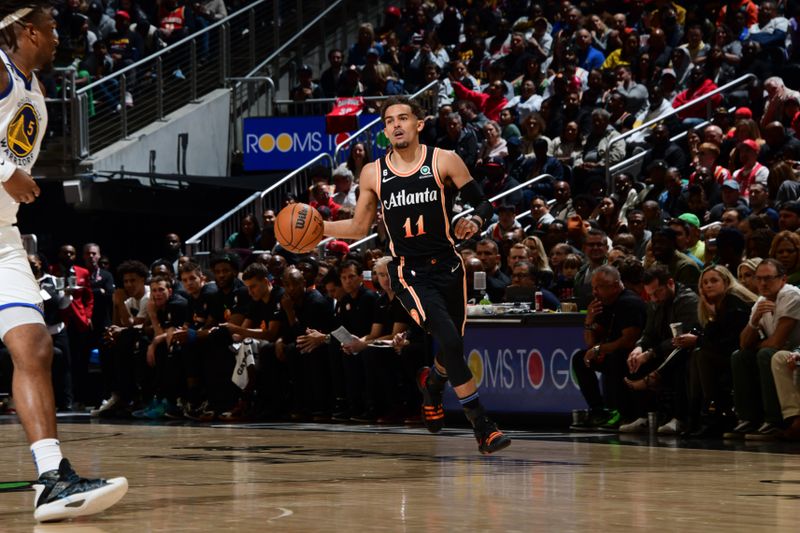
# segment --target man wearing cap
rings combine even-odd
[[[109,15],[105,14],[102,2],[97,0],[90,3],[86,14],[89,20],[89,30],[96,35],[98,40],[106,40],[111,33],[115,31],[115,22]]]
[[[695,214],[689,213],[684,213],[677,218],[688,223],[688,234],[686,246],[687,255],[691,254],[705,263],[705,242],[700,237],[700,220]]]
[[[144,44],[140,35],[130,30],[130,16],[127,11],[119,10],[115,16],[115,30],[108,38],[108,51],[114,62],[114,70],[118,71],[138,61],[142,56]]]
[[[658,84],[662,91],[663,97],[670,102],[678,95],[677,84],[677,72],[672,68],[666,68],[661,73]]]
[[[760,148],[756,141],[749,139],[740,142],[737,148],[742,167],[733,172],[733,180],[739,184],[740,190],[746,199],[749,195],[749,186],[753,183],[760,183],[767,184],[769,175],[769,169],[757,161]]]
[[[290,98],[296,102],[302,102],[308,99],[324,98],[324,94],[319,85],[312,80],[313,71],[309,65],[303,64],[298,71],[298,84],[290,90]],[[305,108],[300,114],[304,114],[315,113],[315,110]]]
[[[501,203],[494,208],[498,216],[498,221],[490,225],[487,229],[487,235],[498,243],[503,242],[503,235],[514,230],[522,228],[521,224],[516,220],[516,206],[506,203]]]
[[[479,174],[483,174],[486,177],[481,181],[481,185],[487,198],[491,198],[519,185],[518,181],[507,174],[505,166],[505,162],[501,157],[493,156],[486,160],[479,168]],[[523,208],[523,194],[521,189],[509,194],[494,202],[495,208],[501,204],[507,204],[512,206],[517,210]]]
[[[729,209],[736,209],[740,214],[742,219],[748,216],[750,211],[745,201],[740,196],[740,184],[735,180],[731,179],[724,182],[721,189],[722,202],[717,204],[712,207],[709,213],[709,222],[716,222],[721,221],[723,213]]]
[[[701,270],[697,263],[678,250],[677,235],[675,231],[668,226],[654,233],[651,242],[651,249],[656,261],[666,266],[674,280],[690,288],[696,292],[698,288],[698,283],[700,276]]]

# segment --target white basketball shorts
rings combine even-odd
[[[42,299],[39,286],[31,271],[26,252],[21,241],[19,230],[13,226],[0,226],[0,338],[5,337],[6,333],[15,327],[27,324],[38,324],[45,325],[42,312]]]

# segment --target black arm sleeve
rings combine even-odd
[[[484,228],[492,218],[494,211],[490,202],[486,200],[482,189],[476,180],[472,179],[459,189],[460,194],[462,199],[474,207],[473,213],[481,218]]]

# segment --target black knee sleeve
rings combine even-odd
[[[463,349],[463,339],[452,323],[448,324],[444,323],[438,327],[434,325],[432,333],[435,339],[440,345],[440,350],[437,356],[438,361],[445,369],[450,382],[453,387],[462,385],[470,380],[473,376],[464,358]]]

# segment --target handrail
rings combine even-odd
[[[648,148],[647,150],[637,153],[626,159],[615,164],[609,168],[609,172],[613,175],[617,171],[626,167],[645,157],[653,148]],[[689,132],[684,131],[670,138],[670,142],[674,142],[686,137]],[[701,128],[710,124],[710,120],[700,123],[696,128]]]
[[[338,161],[339,151],[345,146],[351,142],[351,140],[357,137],[362,133],[372,128],[376,124],[383,120],[379,117],[349,136],[343,141],[338,144],[334,150],[333,159],[334,162]],[[414,94],[408,96],[408,98],[413,100],[435,85],[439,83],[439,80],[434,80]]]
[[[759,79],[753,74],[747,74],[718,88],[672,110],[640,125],[640,126],[609,140],[609,146],[630,137],[639,132],[665,120],[666,119],[707,100],[731,88],[751,79],[756,81]],[[606,157],[605,169],[606,175],[607,180],[610,172],[610,160]]]
[[[212,222],[193,236],[187,240],[185,244],[189,245],[198,243],[203,236],[213,230],[217,226],[232,216],[241,209],[260,198],[260,192],[255,192],[241,202],[235,207]]]
[[[542,174],[524,182],[506,191],[504,191],[490,198],[489,201],[493,202],[527,186],[536,182],[549,178],[554,179],[553,175],[547,174]],[[350,249],[355,248],[377,237],[377,233],[374,233],[351,244]],[[453,217],[454,221],[475,210],[473,208],[469,208],[459,213]],[[520,214],[524,215],[525,213]]]
[[[242,209],[254,202],[262,199],[270,192],[284,183],[288,180],[318,161],[326,158],[332,161],[330,154],[325,153],[321,153],[265,190],[256,192],[251,195],[227,212],[219,217],[187,240],[185,244],[192,245],[200,242],[203,237],[225,221],[234,216]]]
[[[493,202],[511,193],[526,187],[527,186],[541,180],[548,178],[555,179],[551,174],[542,174],[518,185],[493,197],[489,198],[488,202]],[[468,214],[474,211],[474,207],[465,210],[454,216],[453,221]]]
[[[332,103],[343,97],[336,97],[332,98],[314,98],[302,100],[283,99],[274,101],[275,104],[301,104],[324,103]],[[378,101],[387,99],[388,95],[382,95],[378,96],[367,96],[353,97],[362,99],[365,101]],[[256,79],[254,78],[246,78],[249,79]]]
[[[226,81],[231,82],[247,82],[251,81],[266,82],[270,85],[272,93],[275,94],[276,92],[276,85],[274,81],[271,77],[267,76],[260,77],[232,77],[226,78]]]
[[[311,21],[306,24],[304,28],[288,40],[263,61],[247,74],[245,77],[250,77],[254,76],[263,68],[271,62],[282,53],[285,49],[291,45],[309,29],[313,26],[322,18],[328,14],[328,12],[337,7],[341,4],[343,0],[337,0]]]
[[[334,165],[333,159],[330,154],[323,152],[318,155],[297,169],[293,171],[260,193],[260,197],[263,198],[272,191],[302,171],[310,167],[319,160],[327,158],[331,163],[331,169]]]
[[[228,23],[233,19],[251,10],[259,5],[269,0],[257,0],[254,2],[246,5],[237,11],[222,19],[213,23],[199,31],[190,34],[178,41],[158,51],[153,53],[126,67],[119,70],[108,76],[105,76],[81,88],[76,94],[83,94],[94,88],[99,86],[107,82],[111,79],[120,77],[141,67],[145,62],[149,62],[169,52],[186,43],[196,39],[206,33]]]

